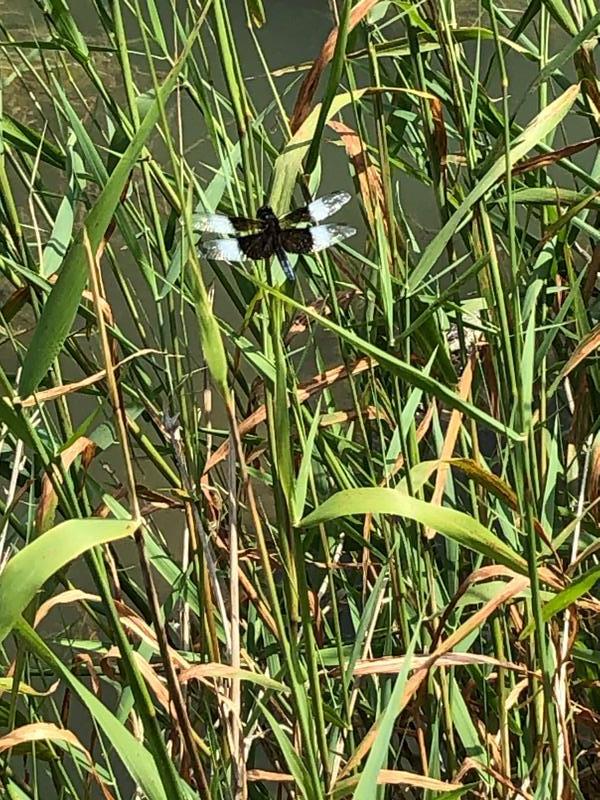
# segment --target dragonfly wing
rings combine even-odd
[[[283,249],[289,253],[306,254],[312,253],[313,241],[309,228],[289,228],[281,231],[280,239]]]
[[[287,252],[304,254],[315,253],[334,245],[356,233],[356,229],[350,226],[341,224],[327,224],[301,229],[291,229],[282,231],[281,236],[282,245]]]
[[[333,193],[326,195],[311,202],[308,206],[308,210],[312,221],[319,222],[336,213],[343,206],[350,201],[351,195],[346,192],[338,191]]]
[[[197,231],[233,235],[239,232],[251,231],[262,228],[262,223],[258,220],[242,217],[229,216],[215,213],[208,213],[195,215],[194,220],[194,226]]]
[[[274,253],[274,245],[269,235],[264,233],[258,233],[226,239],[217,239],[204,242],[200,245],[201,250],[206,257],[213,260],[232,261],[256,260],[271,257]]]
[[[225,261],[233,262],[234,261],[244,261],[247,257],[241,248],[236,238],[229,239],[217,239],[200,243],[200,249],[203,255],[210,260]]]
[[[328,224],[324,225],[320,225],[309,228],[309,232],[312,238],[312,252],[318,252],[336,244],[356,234],[357,230],[351,226],[343,224]]]
[[[274,255],[275,251],[275,243],[271,235],[266,231],[261,233],[253,234],[237,238],[240,248],[247,258],[254,260],[267,259]]]
[[[351,199],[351,195],[346,192],[338,191],[317,199],[305,206],[297,209],[291,212],[282,219],[282,224],[287,225],[291,225],[303,223],[315,223],[320,222],[335,213]]]

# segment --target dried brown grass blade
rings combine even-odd
[[[600,142],[600,137],[594,137],[556,150],[550,153],[547,153],[530,158],[513,167],[512,174],[514,176],[553,165],[564,158],[567,158],[591,146]]]
[[[330,121],[328,126],[340,135],[347,153],[354,165],[356,175],[358,179],[364,207],[372,227],[374,228],[378,209],[385,219],[385,198],[381,176],[379,171],[375,165],[369,162],[366,146],[357,132],[342,122]]]
[[[133,656],[137,667],[156,697],[158,701],[163,707],[173,718],[176,722],[177,718],[174,709],[170,701],[169,692],[165,683],[161,680],[152,666],[147,660],[142,657],[140,653],[134,651]],[[112,646],[102,658],[102,663],[105,664],[110,659],[121,659],[121,653],[117,646]],[[105,670],[109,673],[109,667]]]
[[[461,789],[463,784],[455,782],[445,782],[414,773],[398,770],[381,769],[376,780],[379,785],[402,785],[437,791],[448,791]],[[255,782],[261,781],[279,783],[294,781],[292,774],[257,769],[248,770],[248,782]]]
[[[444,439],[440,459],[440,464],[438,468],[434,490],[430,503],[436,506],[441,506],[445,490],[449,468],[448,460],[451,459],[462,423],[463,413],[455,409],[451,415]],[[470,393],[477,357],[476,352],[472,352],[461,376],[458,387],[458,395],[463,400],[467,400]],[[435,537],[436,531],[430,528],[425,528],[424,534],[430,540]]]
[[[92,764],[91,756],[83,745],[75,735],[71,731],[61,728],[56,725],[51,723],[38,722],[29,724],[14,729],[9,733],[0,738],[0,753],[22,744],[38,741],[51,741],[65,743],[79,750],[85,754]]]
[[[52,481],[47,473],[43,475],[40,497],[36,511],[36,524],[38,535],[52,527],[58,499]],[[66,471],[76,458],[82,454],[85,468],[90,463],[96,451],[96,444],[90,439],[86,437],[80,437],[61,453],[61,462]],[[58,482],[62,480],[60,473],[56,471],[55,477]]]
[[[290,126],[292,133],[296,133],[311,111],[314,97],[322,72],[333,57],[338,35],[338,28],[336,27],[329,34],[318,56],[304,80],[300,89],[292,115]],[[348,29],[350,31],[363,19],[376,4],[379,0],[360,0],[351,12]]]
[[[382,769],[379,773],[377,780],[378,784],[411,786],[417,788],[427,789],[435,791],[447,791],[462,789],[463,783],[446,782],[406,771]]]
[[[68,745],[75,748],[84,754],[88,761],[91,773],[106,800],[114,800],[114,796],[109,791],[95,769],[93,760],[89,752],[72,732],[51,723],[37,722],[14,729],[9,733],[0,738],[0,753],[23,744],[41,741],[48,741]]]
[[[339,365],[317,375],[307,382],[299,386],[297,390],[298,403],[303,403],[315,394],[322,391],[350,375],[357,375],[376,365],[375,360],[368,358],[361,358],[347,369],[345,365]],[[267,413],[265,405],[261,405],[255,412],[238,424],[240,438],[266,421]],[[202,483],[207,484],[206,476],[213,468],[228,456],[231,441],[227,440],[214,452],[206,464],[202,478]]]
[[[79,391],[105,379],[106,375],[106,370],[101,370],[86,377],[79,381],[41,391],[20,400],[17,399],[13,401],[23,407],[31,407],[43,402],[57,399],[66,395]],[[137,351],[115,365],[115,369],[119,369],[128,362],[134,359],[150,354],[160,353],[160,351],[149,348]]]
[[[555,382],[556,385],[574,370],[579,364],[600,347],[600,325],[596,325],[583,339],[576,348],[561,371]]]
[[[54,607],[58,606],[87,600],[95,602],[101,602],[100,596],[89,593],[76,589],[71,589],[63,592],[50,598],[40,606],[35,616],[33,627],[37,627],[40,623]]]
[[[441,667],[450,667],[476,665],[485,665],[520,672],[527,672],[525,666],[481,654],[460,653],[450,653],[437,659],[436,666]],[[388,656],[379,658],[357,660],[352,675],[356,677],[376,674],[395,674],[400,672],[404,666],[405,656]],[[431,656],[413,656],[410,661],[410,671],[424,667]]]
[[[288,773],[282,773],[258,769],[252,769],[247,771],[247,780],[250,782],[259,782],[261,781],[279,783],[286,782],[290,782],[294,780],[292,775]]]
[[[529,583],[528,578],[520,576],[511,580],[493,599],[489,601],[445,640],[440,643],[435,651],[426,661],[407,681],[404,693],[399,705],[398,714],[404,709],[412,696],[416,693],[427,676],[430,669],[436,666],[438,660],[449,652],[474,630],[486,621],[491,614],[499,607],[524,589]],[[341,773],[340,777],[348,774],[358,767],[373,745],[379,729],[381,717],[370,729],[358,746]]]
[[[294,337],[306,331],[310,326],[312,319],[306,312],[299,312],[293,319],[285,337],[286,344],[290,342]],[[345,311],[356,296],[362,296],[362,291],[357,287],[352,287],[354,288],[336,293],[337,303],[340,308]],[[332,308],[329,304],[329,300],[325,298],[318,298],[307,304],[306,309],[328,318],[332,312]]]
[[[352,409],[350,410],[344,410],[321,416],[319,423],[320,427],[330,427],[334,425],[341,424],[355,420],[358,416],[356,410]],[[384,409],[370,405],[361,409],[361,415],[367,419],[372,420],[380,419],[385,421],[390,427],[394,427],[392,421]]]
[[[448,150],[446,129],[443,114],[443,104],[439,97],[435,96],[428,99],[430,106],[433,125],[434,129],[433,134],[433,143],[440,173],[444,173],[446,169]]]

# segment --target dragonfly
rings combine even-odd
[[[294,210],[282,217],[278,217],[269,205],[263,205],[256,213],[256,219],[212,213],[200,215],[195,227],[200,231],[227,235],[231,238],[221,238],[205,241],[201,245],[201,250],[208,259],[232,262],[277,258],[287,278],[292,281],[296,278],[287,254],[309,254],[318,252],[334,245],[356,234],[356,228],[343,224],[319,224],[328,217],[334,214],[352,198],[347,192],[337,191],[322,197]]]

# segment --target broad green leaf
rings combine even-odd
[[[71,561],[95,546],[131,536],[138,527],[138,523],[133,521],[93,519],[78,519],[63,522],[45,533],[26,546],[10,559],[4,570],[0,575],[0,643],[4,640],[35,595],[49,578]]]
[[[312,111],[288,143],[275,162],[273,184],[270,199],[270,203],[276,213],[280,213],[288,209],[292,196],[297,177],[301,172],[304,158],[308,151],[318,123],[321,105],[317,105]],[[328,109],[327,120],[331,119],[343,108],[352,102],[358,102],[366,90],[359,90],[353,93],[348,92],[337,95]]]
[[[121,194],[145,144],[160,115],[160,103],[164,104],[172,91],[198,33],[203,16],[202,15],[190,36],[180,57],[172,68],[159,91],[160,96],[155,99],[122,157],[112,173],[87,217],[86,221],[66,255],[59,277],[46,302],[24,361],[19,390],[20,396],[27,396],[33,393],[60,351],[72,325],[87,280],[88,270],[87,255],[84,240],[84,231],[88,234],[92,252],[96,252],[120,202]]]
[[[448,243],[475,205],[506,172],[506,158],[503,153],[490,169],[469,193],[448,221],[429,244],[419,262],[409,277],[408,284],[409,295],[418,292],[421,283],[432,271],[437,261],[442,255]],[[539,113],[530,124],[517,137],[510,151],[510,162],[515,163],[556,128],[568,112],[579,95],[580,85],[574,84]]]
[[[505,565],[519,573],[527,575],[527,563],[523,558],[479,522],[466,514],[449,508],[436,506],[389,488],[369,487],[344,490],[332,496],[299,523],[300,528],[309,527],[338,518],[356,514],[390,514],[408,518],[436,531],[461,545],[481,554],[496,563]]]
[[[591,569],[579,577],[563,590],[558,593],[547,603],[542,607],[542,618],[545,623],[557,614],[563,611],[578,600],[584,594],[589,592],[600,578],[600,565]],[[521,634],[520,639],[524,639],[531,634],[535,627],[535,620],[532,620],[526,627]]]

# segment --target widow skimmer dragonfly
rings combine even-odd
[[[236,261],[268,259],[273,256],[277,257],[288,280],[294,280],[295,276],[287,254],[308,254],[317,252],[336,244],[356,233],[356,228],[342,224],[317,224],[336,212],[352,198],[348,193],[339,191],[324,196],[279,218],[268,205],[258,208],[256,219],[218,214],[205,214],[200,216],[195,226],[199,231],[230,235],[234,238],[208,240],[202,243],[201,250],[206,257],[213,260]]]

